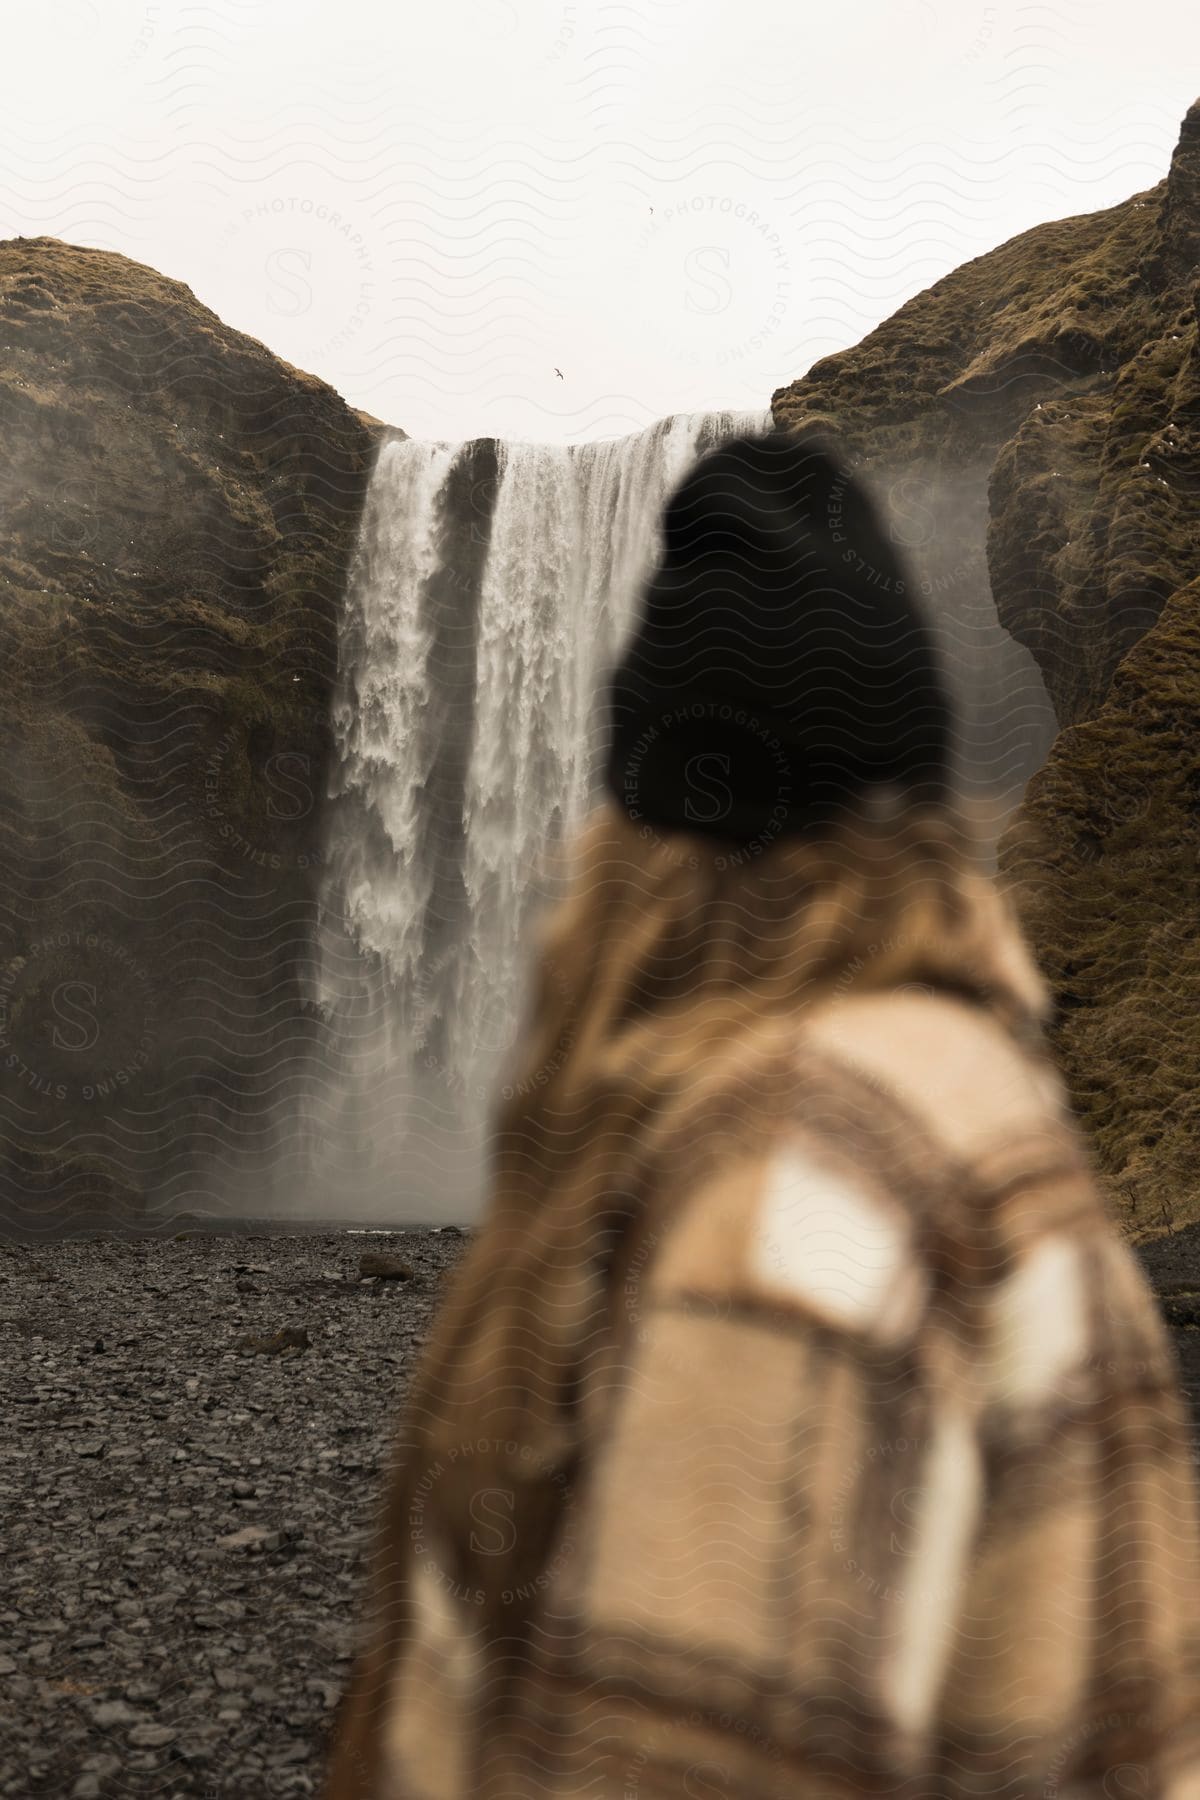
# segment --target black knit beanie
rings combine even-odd
[[[611,679],[608,789],[630,816],[667,831],[693,831],[763,848],[775,839],[826,828],[873,790],[898,787],[913,804],[947,801],[953,722],[929,628],[914,602],[909,576],[867,493],[819,439],[776,432],[732,438],[700,460],[667,503],[663,520],[664,554],[646,587],[632,640]]]

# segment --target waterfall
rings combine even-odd
[[[371,482],[342,619],[334,719],[336,755],[325,870],[320,991],[328,1048],[306,1130],[316,1189],[309,1210],[361,1219],[464,1218],[478,1206],[488,1110],[517,1057],[530,917],[553,898],[553,850],[595,797],[604,723],[598,697],[659,546],[658,523],[665,500],[696,458],[731,434],[769,427],[769,413],[676,415],[628,437],[567,448],[481,439],[457,445],[393,438],[381,448]],[[986,575],[986,471],[966,470],[929,497],[934,528],[914,547],[903,469],[873,478],[896,538],[914,560],[963,723],[961,772],[966,789],[998,792],[1001,818],[1051,741],[1054,717],[1032,658],[999,627]]]
[[[430,668],[432,636],[422,615],[422,592],[437,565],[437,502],[455,453],[445,446],[406,442],[384,445],[365,507],[353,598],[343,618],[340,653],[343,677],[334,705],[334,732],[346,774],[342,791],[361,802],[355,810],[354,829],[339,833],[339,873],[347,923],[363,943],[383,956],[399,983],[406,987],[418,977],[424,936],[423,923],[432,888],[432,869],[421,853],[421,800],[430,776],[433,747],[426,722],[435,670]]]
[[[568,447],[477,440],[459,446],[397,438],[382,446],[370,485],[341,628],[334,724],[337,757],[325,882],[321,996],[333,1046],[329,1104],[320,1125],[332,1180],[354,1184],[338,1203],[357,1216],[460,1217],[477,1202],[489,1098],[510,1061],[519,1029],[529,916],[551,897],[551,852],[587,809],[596,789],[603,723],[597,696],[659,546],[658,522],[664,502],[692,461],[729,435],[770,426],[769,412],[672,416],[626,438]]]

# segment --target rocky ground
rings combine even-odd
[[[330,1719],[351,1657],[363,1550],[400,1395],[463,1237],[428,1231],[385,1236],[185,1236],[0,1247],[0,1501],[4,1579],[0,1594],[0,1795],[81,1800],[142,1795],[258,1800],[317,1791]],[[1192,1228],[1147,1246],[1142,1253],[1172,1326],[1194,1412],[1200,1401],[1200,1232]],[[363,1257],[404,1260],[411,1277],[359,1276]]]
[[[0,1795],[78,1800],[101,1796],[207,1796],[243,1800],[316,1792],[329,1722],[349,1666],[365,1537],[404,1382],[427,1331],[441,1281],[467,1240],[447,1233],[374,1236],[148,1238],[0,1247],[0,1558]],[[414,1270],[411,1279],[358,1278],[363,1254],[399,1256]]]

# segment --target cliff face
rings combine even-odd
[[[1094,718],[1063,731],[1044,770],[1031,780],[1025,805],[1002,845],[1004,867],[1021,885],[1021,914],[1058,1001],[1057,1048],[1119,1214],[1135,1232],[1152,1231],[1200,1217],[1200,915],[1197,905],[1197,850],[1200,845],[1200,579],[1173,593],[1154,627],[1124,657]]]
[[[38,238],[0,243],[0,866],[0,1221],[53,1232],[88,1219],[185,1207],[217,1182],[223,1147],[252,1151],[310,1017],[310,957],[339,604],[374,445],[374,428],[326,387],[220,323],[185,287],[118,256]]]
[[[1001,869],[1014,881],[1023,919],[1059,1002],[1055,1045],[1114,1201],[1136,1232],[1200,1214],[1200,1028],[1194,999],[1199,957],[1195,862],[1200,809],[1200,515],[1200,375],[1197,368],[1200,234],[1200,102],[1189,111],[1166,181],[1112,209],[1034,229],[954,272],[902,309],[852,351],[827,360],[774,397],[776,419],[797,428],[812,420],[836,431],[869,474],[908,462],[933,494],[973,471],[976,505],[945,521],[929,553],[935,566],[962,569],[969,609],[983,570],[1002,626],[1033,653],[1063,729],[1026,791],[1025,803],[1000,846]]]

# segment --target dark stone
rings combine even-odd
[[[112,253],[39,237],[0,242],[0,489],[14,497],[0,524],[4,590],[0,613],[0,811],[9,826],[3,885],[10,1030],[0,1071],[0,1097],[9,1125],[0,1148],[0,1229],[37,1237],[136,1225],[157,1212],[167,1224],[173,1196],[217,1195],[227,1182],[210,1171],[211,1144],[237,1140],[260,1170],[283,1128],[273,1098],[284,1066],[319,1049],[320,1022],[307,1009],[340,601],[379,428],[324,385],[223,324],[182,284]],[[46,1026],[64,982],[80,997],[94,990],[90,1050]]]
[[[414,1271],[411,1265],[399,1258],[382,1253],[365,1253],[360,1257],[359,1268],[360,1279],[378,1278],[376,1279],[406,1281],[412,1279]]]

